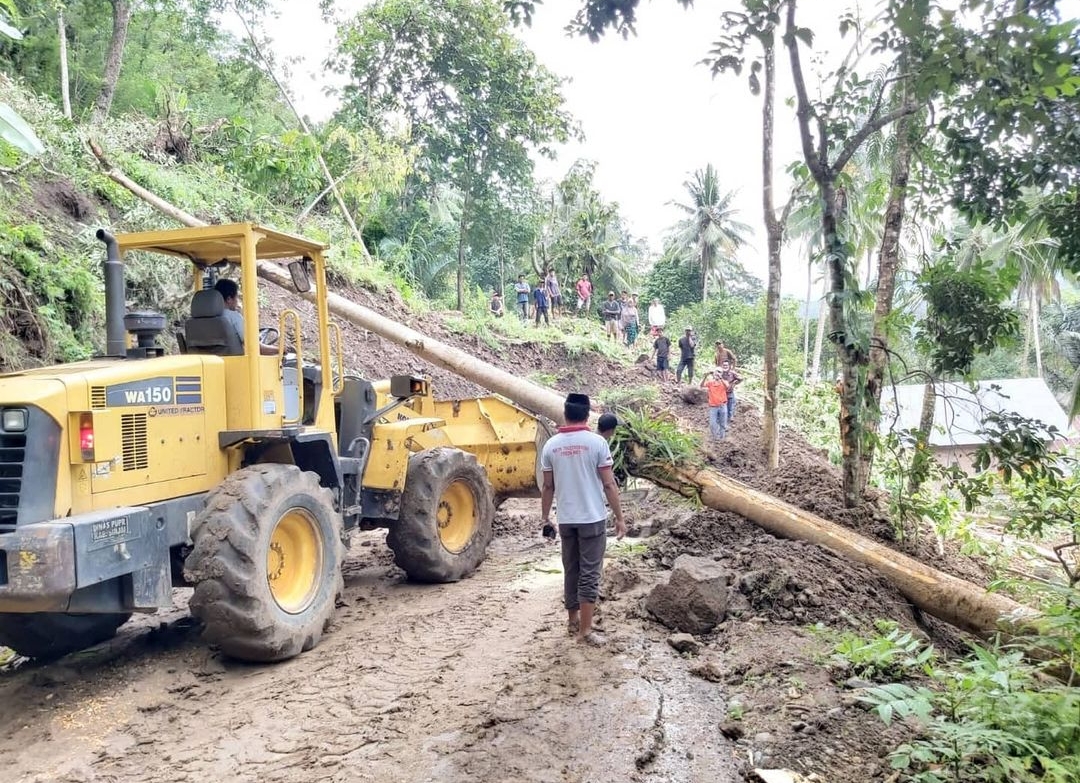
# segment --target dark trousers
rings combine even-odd
[[[684,368],[687,370],[687,383],[693,383],[694,366],[695,358],[681,358],[676,373],[677,382],[681,382],[681,378]]]
[[[518,303],[518,307],[520,311],[521,317],[524,320],[528,320],[528,301],[523,301]]]
[[[541,307],[539,306],[535,308],[535,325],[539,327],[541,315],[546,325],[550,325],[548,314],[548,307],[545,306]]]
[[[606,520],[595,523],[572,525],[560,524],[559,529],[564,577],[564,598],[565,608],[571,611],[579,609],[581,602],[596,603],[598,597],[604,552],[606,547]]]

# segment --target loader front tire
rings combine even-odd
[[[436,448],[414,454],[410,458],[398,519],[390,526],[387,541],[394,554],[395,563],[414,581],[436,583],[457,581],[473,572],[483,560],[492,537],[494,510],[491,485],[483,468],[472,454],[455,448]]]
[[[83,614],[39,613],[0,613],[0,646],[11,648],[21,655],[44,661],[55,660],[66,655],[89,647],[112,638],[118,629],[131,615],[127,613]]]
[[[185,561],[184,576],[195,585],[189,608],[193,615],[205,623],[204,638],[232,657],[253,662],[268,662],[288,659],[317,645],[331,619],[343,585],[341,565],[344,555],[341,515],[334,509],[331,491],[320,486],[318,476],[291,465],[261,464],[238,470],[213,491],[207,505],[194,522],[193,549]]]

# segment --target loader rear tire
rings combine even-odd
[[[21,655],[44,661],[54,660],[112,638],[120,626],[130,618],[130,613],[84,614],[38,613],[0,613],[0,646],[11,648]]]
[[[390,526],[387,541],[394,554],[395,563],[414,581],[436,583],[457,581],[473,572],[484,559],[492,537],[494,510],[491,485],[484,470],[473,454],[455,448],[435,448],[411,455],[398,519]]]
[[[212,493],[205,508],[195,520],[192,551],[185,560],[184,575],[195,587],[189,606],[192,614],[205,623],[204,638],[232,657],[253,662],[268,662],[288,659],[317,645],[330,621],[343,588],[342,563],[344,556],[341,515],[334,509],[332,492],[320,485],[318,476],[291,465],[259,464],[235,472]]]

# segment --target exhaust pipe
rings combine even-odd
[[[126,311],[124,273],[117,242],[114,236],[104,229],[98,229],[95,237],[106,245],[106,259],[103,265],[103,275],[105,288],[106,330],[107,343],[105,356],[124,358],[127,352],[127,333],[123,323]]]

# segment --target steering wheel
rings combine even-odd
[[[279,340],[280,334],[278,329],[274,327],[261,327],[259,330],[259,342],[268,346],[273,346],[277,344]]]

